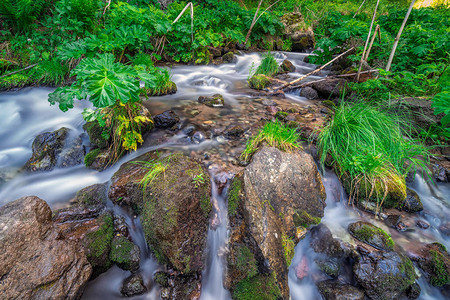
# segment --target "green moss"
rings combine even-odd
[[[122,236],[121,237],[115,238],[113,239],[111,247],[110,257],[111,261],[116,262],[114,263],[129,265],[130,263],[130,255],[135,245],[126,238]]]
[[[239,245],[237,251],[235,261],[235,265],[238,270],[244,274],[246,274],[244,278],[250,278],[256,275],[258,272],[257,262],[254,256],[254,255],[248,247],[244,245]]]
[[[248,81],[250,87],[254,89],[261,90],[262,90],[269,86],[271,82],[270,78],[264,75],[260,74],[258,75],[253,75]]]
[[[243,188],[243,183],[241,178],[235,177],[232,182],[228,191],[228,215],[230,216],[234,216],[239,205],[240,199],[240,194]]]
[[[431,262],[432,266],[433,274],[430,275],[430,283],[434,286],[442,286],[450,284],[450,275],[446,267],[445,262],[445,258],[443,254],[439,252],[434,250],[430,250],[430,254],[432,258]]]
[[[375,226],[371,226],[364,224],[354,230],[352,233],[356,239],[357,239],[368,244],[373,245],[373,238],[376,236],[382,237],[381,238],[383,244],[382,246],[388,250],[393,250],[395,244],[393,240],[388,233],[387,233],[382,229]]]
[[[236,300],[271,300],[278,299],[282,298],[281,293],[276,281],[275,275],[273,273],[270,275],[259,275],[252,278],[247,278],[239,282],[236,286],[232,293],[232,298]]]
[[[97,149],[95,149],[86,154],[84,160],[85,166],[88,167],[92,165],[98,155],[99,155],[101,151],[98,147]]]
[[[321,222],[321,218],[312,216],[304,210],[300,211],[297,211],[293,216],[293,221],[296,227],[301,226],[307,228],[311,225],[316,225],[320,223]]]
[[[31,84],[31,80],[30,80],[29,76],[21,74],[15,74],[5,77],[0,80],[0,90],[6,90],[14,88],[19,88]]]
[[[112,215],[108,214],[104,215],[100,221],[102,224],[98,230],[90,233],[86,237],[88,242],[87,247],[89,250],[88,260],[90,261],[93,266],[97,265],[96,260],[109,253],[112,239],[113,239],[114,229],[113,224],[113,220]]]
[[[284,250],[284,255],[287,267],[288,266],[289,266],[293,258],[295,253],[294,248],[295,248],[295,244],[292,238],[288,237],[285,233],[282,233],[281,237],[282,241],[281,243]]]
[[[283,111],[278,111],[277,113],[276,111],[275,118],[284,121],[282,120],[286,120],[286,118],[288,115],[288,113]]]
[[[164,287],[169,287],[169,277],[167,273],[159,271],[160,272],[156,272],[154,276],[154,282],[155,282],[161,286]]]

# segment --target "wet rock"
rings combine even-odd
[[[397,230],[402,231],[404,230],[406,226],[405,225],[402,221],[402,216],[398,214],[389,214],[385,220],[384,220],[387,226],[394,228]]]
[[[263,99],[262,102],[263,105],[266,106],[275,106],[279,105],[274,101],[269,99]]]
[[[171,110],[168,110],[164,112],[153,117],[155,127],[160,128],[171,128],[175,126],[180,120],[178,116],[175,112]]]
[[[368,222],[358,221],[359,222],[352,223],[348,226],[348,230],[351,234],[355,238],[360,241],[368,244],[378,249],[383,250],[389,251],[393,250],[394,242],[390,236],[386,232],[380,228],[375,226]]]
[[[295,67],[292,63],[292,62],[286,59],[284,59],[279,68],[280,68],[280,72],[295,72],[296,68]]]
[[[211,210],[210,193],[210,182],[208,174],[197,162],[181,154],[174,154],[163,158],[159,158],[154,162],[164,167],[164,171],[154,177],[152,182],[148,185],[143,197],[141,220],[146,240],[151,247],[160,263],[168,263],[176,270],[186,274],[202,272],[204,265],[203,255],[206,245],[206,239],[209,221],[208,217]],[[131,199],[135,201],[142,201],[142,199]]]
[[[62,168],[74,166],[78,165],[83,163],[84,157],[86,153],[81,137],[75,137],[66,141],[66,144],[62,151],[59,155],[57,165]]]
[[[310,244],[316,253],[320,253],[325,254],[330,257],[343,257],[348,256],[351,250],[351,246],[345,243],[340,240],[333,237],[331,232],[327,226],[323,224],[319,224],[311,229],[311,239]]]
[[[124,281],[121,288],[121,294],[127,297],[131,297],[143,294],[147,291],[147,289],[144,283],[142,276],[139,274],[133,274],[124,280]]]
[[[327,79],[320,81],[318,81],[311,84],[312,88],[316,90],[320,96],[326,99],[330,98],[339,97],[346,85],[346,81],[343,79],[339,79],[327,78]]]
[[[281,109],[276,106],[266,106],[265,108],[267,112],[271,113],[270,114],[274,115]]]
[[[233,63],[237,61],[237,59],[233,52],[228,52],[222,56],[222,59],[223,63]]]
[[[239,257],[242,247],[237,247],[238,243],[243,243],[247,248],[256,262],[252,267],[244,264],[243,270],[253,270],[257,268],[259,273],[272,274],[276,277],[277,284],[283,297],[289,298],[289,291],[287,283],[287,267],[293,257],[299,223],[295,224],[294,215],[305,212],[312,217],[322,217],[325,204],[325,192],[316,166],[311,156],[303,152],[286,153],[271,147],[265,147],[254,155],[252,162],[246,167],[245,171],[234,179],[230,188],[228,198],[229,213],[232,230],[230,238],[231,244],[230,255],[235,258]],[[239,278],[239,274],[249,275],[244,272],[237,272],[238,266],[229,262],[226,283],[232,287],[240,279],[242,282],[246,278]]]
[[[83,129],[85,130],[89,137],[90,144],[92,149],[97,148],[103,149],[107,148],[110,140],[110,136],[109,138],[105,138],[105,137],[102,133],[104,129],[95,121],[91,121],[93,122],[88,122],[83,125]]]
[[[224,99],[222,95],[220,94],[215,94],[211,96],[201,96],[198,98],[198,102],[210,107],[223,107],[224,105]]]
[[[83,251],[76,242],[61,238],[51,219],[52,213],[46,202],[34,196],[24,197],[9,203],[0,208],[0,257],[1,261],[0,268],[0,293],[3,299],[75,299],[81,296],[85,285],[91,275],[92,269]]]
[[[319,291],[325,300],[361,300],[365,299],[364,292],[357,288],[353,286],[348,284],[344,284],[338,281],[332,280],[325,280],[327,281],[322,281],[317,284]]]
[[[275,82],[275,80],[274,79],[263,74],[255,74],[257,75],[253,75],[248,81],[249,87],[253,89],[259,90],[263,90],[272,86]]]
[[[389,299],[398,299],[415,281],[415,274],[414,267],[409,258],[395,252],[372,252],[367,255],[362,255],[358,257],[353,269],[356,281],[360,284],[369,298],[374,300]]]
[[[108,166],[113,159],[114,157],[114,152],[113,150],[109,148],[105,149],[96,148],[87,153],[84,159],[85,166],[90,169],[101,171],[108,167]]]
[[[416,221],[416,226],[422,229],[428,229],[430,227],[429,223],[428,223],[424,221],[419,219],[419,220]]]
[[[448,182],[448,170],[439,164],[433,164],[432,169],[434,179],[439,182]]]
[[[419,196],[416,192],[408,188],[407,189],[407,195],[402,205],[402,210],[412,213],[422,211],[423,209],[423,205]]]
[[[169,281],[169,277],[167,273],[160,271],[154,274],[153,280],[162,287],[168,287],[170,286]]]
[[[205,141],[206,137],[205,136],[202,132],[195,132],[192,137],[193,142],[197,144],[202,142]]]
[[[450,222],[447,222],[443,223],[443,224],[439,226],[439,230],[442,234],[446,236],[450,236]]]
[[[122,216],[118,216],[116,215],[115,214],[113,224],[114,222],[114,229],[115,235],[123,236],[128,238],[130,237],[129,234],[128,228],[126,224],[125,218]]]
[[[340,268],[341,267],[340,260],[334,257],[321,257],[314,260],[317,266],[320,270],[326,274],[331,277],[336,278],[339,276]]]
[[[110,259],[111,243],[113,238],[114,232],[113,216],[110,212],[106,211],[104,205],[86,206],[78,205],[54,211],[53,223],[57,226],[60,235],[66,239],[76,241],[83,248],[87,258],[93,270],[91,278],[95,278],[100,274],[108,270],[112,264]]]
[[[162,286],[161,291],[161,299],[168,300],[196,300],[200,299],[201,285],[201,280],[200,276],[188,276],[176,273],[172,271],[170,276],[167,276],[167,285]],[[154,279],[164,279],[159,276]]]
[[[426,277],[430,283],[434,286],[443,286],[450,285],[450,256],[446,249],[442,244],[435,243],[425,245],[418,250],[418,253],[411,254],[411,259],[417,262],[419,266],[424,272]]]
[[[238,138],[240,137],[244,134],[245,130],[239,125],[229,125],[225,130],[225,136],[229,137],[230,138]]]
[[[32,146],[32,154],[31,158],[27,161],[24,167],[25,170],[34,172],[39,171],[51,170],[56,166],[58,159],[59,155],[62,151],[64,147],[66,139],[69,133],[69,129],[64,127],[52,132],[46,132],[38,135],[34,140]]]
[[[415,299],[419,298],[419,297],[421,293],[421,289],[418,283],[416,282],[410,286],[406,291],[406,295],[408,299]]]
[[[308,86],[303,88],[300,91],[300,96],[307,98],[309,100],[319,99],[318,98],[319,96],[317,92],[314,88]]]
[[[115,236],[112,241],[111,246],[110,258],[112,262],[116,263],[121,269],[128,270],[134,272],[139,269],[140,257],[140,251],[139,247],[131,242],[126,238],[122,236]]]
[[[291,51],[296,52],[305,52],[303,51],[314,49],[315,43],[314,33],[311,28],[306,27],[304,20],[300,12],[291,12],[293,13],[284,14],[281,19],[281,21],[284,25],[285,29],[284,35],[285,39],[290,39],[292,43]]]
[[[74,198],[75,203],[85,206],[100,205],[105,205],[107,201],[107,183],[100,184],[95,184],[82,189],[76,193],[75,200]]]

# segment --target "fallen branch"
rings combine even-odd
[[[330,61],[319,68],[293,81],[287,83],[279,87],[275,88],[272,90],[269,89],[269,92],[274,92],[280,89],[282,89],[286,88],[286,87],[297,83],[306,78],[319,72],[327,66],[329,65],[340,58],[341,57],[354,50],[354,47],[351,48],[337,56]]]
[[[25,70],[30,69],[36,66],[37,64],[38,66],[38,63],[34,63],[36,64],[31,65],[19,70],[6,74],[5,74],[1,76],[0,77],[1,78],[7,77],[14,74],[21,72]]]
[[[375,29],[374,33],[370,42],[369,47],[364,58],[365,61],[367,61],[372,47],[378,31],[379,40],[381,41],[381,34],[380,27],[377,23],[377,25]]]
[[[357,17],[356,16],[360,11],[366,0],[363,0],[362,4],[360,6],[357,11],[354,15],[353,18]]]
[[[191,41],[193,42],[194,39],[193,34],[193,21],[194,15],[193,6],[192,2],[189,2],[184,8],[178,16],[173,22],[172,24],[175,24],[181,17],[188,8],[189,7],[190,7],[191,19]]]
[[[110,6],[111,4],[111,0],[108,0],[108,2],[104,9],[103,14],[101,15],[105,15],[106,11]]]

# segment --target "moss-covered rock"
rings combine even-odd
[[[270,78],[265,75],[261,74],[256,74],[258,75],[253,75],[248,81],[250,87],[254,89],[261,90],[262,90],[270,86],[272,82],[271,78]]]
[[[87,153],[84,159],[85,166],[88,168],[101,171],[105,169],[113,158],[114,155],[112,149],[102,149],[96,148]]]
[[[198,163],[188,157],[181,154],[174,154],[163,158],[159,158],[154,162],[165,166],[163,171],[153,177],[143,196],[144,201],[142,209],[141,220],[146,239],[153,250],[158,261],[162,263],[168,263],[177,270],[184,273],[199,272],[203,270],[204,261],[203,257],[206,244],[206,239],[208,227],[208,217],[211,210],[210,195],[210,182],[208,174]],[[204,180],[195,180],[200,177]]]
[[[243,188],[243,183],[241,178],[239,177],[235,177],[232,181],[228,190],[228,213],[230,216],[234,216],[238,207],[240,200],[242,196]]]
[[[416,277],[414,267],[410,259],[402,255],[395,252],[381,252],[377,253],[373,252],[372,254],[359,256],[353,268],[356,280],[363,288],[370,299],[379,300],[398,299],[409,287],[415,283]]]
[[[110,258],[112,262],[116,263],[119,267],[125,270],[136,271],[139,269],[140,257],[140,251],[139,247],[131,242],[126,238],[122,236],[115,236],[112,241],[111,246]]]
[[[105,205],[107,201],[107,186],[106,182],[101,184],[95,184],[87,187],[77,192],[75,198],[75,202],[80,205],[87,207],[95,205]]]
[[[220,94],[215,94],[211,96],[201,96],[198,98],[198,102],[210,107],[223,107],[225,102],[223,96]]]
[[[110,137],[106,139],[107,135],[102,134],[104,130],[104,128],[100,127],[100,126],[97,121],[91,121],[93,122],[88,122],[83,125],[83,129],[85,130],[88,135],[90,143],[92,148],[98,148],[103,149],[107,148],[111,139]]]
[[[419,266],[425,273],[428,280],[432,285],[441,287],[442,286],[450,285],[450,256],[446,248],[441,244],[437,243],[433,243],[427,245],[422,248],[418,254],[412,257],[417,261]]]
[[[320,217],[314,217],[304,210],[301,210],[294,213],[293,217],[293,221],[296,226],[301,226],[307,228],[311,225],[316,225],[320,223],[321,219]]]
[[[281,299],[282,297],[281,293],[276,280],[275,274],[271,273],[273,274],[267,275],[259,275],[251,278],[245,279],[238,283],[232,292],[232,299],[239,300],[251,300],[255,299],[262,300],[268,300]]]
[[[98,229],[93,231],[89,232],[82,241],[84,248],[86,249],[88,261],[89,261],[93,268],[93,277],[97,276],[97,275],[106,271],[111,265],[110,257],[109,256],[111,249],[111,244],[113,237],[114,233],[114,229],[113,218],[111,213],[107,212],[97,219]]]
[[[359,221],[360,222],[351,223],[348,227],[349,232],[358,240],[362,242],[366,243],[376,248],[381,250],[392,251],[394,247],[394,242],[390,236],[385,231],[380,228],[375,226],[370,223]]]
[[[341,265],[339,259],[334,257],[321,257],[314,260],[318,268],[323,272],[329,276],[335,278],[337,278],[339,274],[341,267]]]
[[[222,57],[222,62],[225,63],[233,63],[237,60],[233,52],[229,52],[225,53]]]
[[[423,210],[423,205],[419,196],[416,192],[408,188],[407,189],[407,196],[401,206],[401,209],[407,212],[414,213],[414,212],[418,212]]]

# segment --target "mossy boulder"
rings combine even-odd
[[[162,165],[164,170],[157,175],[153,176],[143,195],[143,200],[141,220],[146,239],[153,250],[157,259],[161,263],[167,263],[178,271],[185,273],[202,272],[204,264],[204,252],[206,245],[206,239],[208,227],[208,218],[211,210],[210,193],[210,182],[208,174],[199,163],[182,154],[174,154],[156,159],[154,163]]]
[[[248,81],[248,83],[250,87],[251,88],[259,90],[262,90],[269,87],[273,82],[273,79],[263,74],[255,74],[257,75],[253,75]]]
[[[450,286],[450,256],[446,248],[442,244],[436,243],[431,243],[433,244],[428,244],[422,247],[418,254],[412,257],[417,262],[419,266],[424,272],[429,282],[434,286],[442,287],[443,286]]]
[[[248,282],[261,275],[266,276],[273,273],[277,278],[276,283],[284,298],[289,298],[287,271],[294,254],[294,247],[300,238],[297,234],[300,227],[295,224],[293,216],[304,211],[317,223],[323,215],[326,194],[316,166],[311,156],[303,152],[286,153],[272,147],[264,147],[255,154],[251,163],[246,167],[245,171],[235,176],[230,186],[228,196],[228,205],[230,225],[229,252],[227,263],[227,272],[225,278],[225,287],[234,291],[243,280]],[[243,257],[247,257],[247,263],[239,263]]]
[[[120,290],[122,295],[127,297],[131,297],[143,294],[147,291],[147,287],[146,287],[143,279],[141,274],[134,274],[126,278],[122,284],[121,290]]]
[[[280,73],[291,72],[295,72],[296,68],[295,67],[292,63],[292,62],[286,59],[285,58],[279,67],[279,71]]]
[[[338,281],[334,280],[327,280],[316,283],[319,291],[325,300],[364,300],[365,298],[364,292],[357,288],[351,285],[342,283]]]
[[[407,195],[404,201],[401,206],[401,209],[407,212],[414,213],[414,212],[418,212],[423,210],[423,205],[419,196],[416,192],[409,188],[407,188]]]
[[[225,63],[233,63],[237,61],[236,57],[233,52],[229,52],[225,53],[222,57],[222,62]]]
[[[113,150],[108,148],[104,149],[96,148],[87,153],[84,159],[85,166],[88,168],[101,171],[105,169],[109,164],[113,158],[114,156]]]
[[[88,122],[83,125],[83,129],[85,130],[88,135],[91,146],[91,148],[98,148],[103,149],[107,148],[110,142],[111,138],[106,138],[106,135],[102,135],[104,128],[100,127],[100,126],[97,121],[91,121],[93,122]]]
[[[111,247],[110,258],[112,262],[117,264],[121,268],[125,270],[129,270],[133,272],[139,270],[140,256],[140,251],[139,247],[131,242],[126,238],[122,236],[115,236],[111,243]]]
[[[284,25],[285,29],[284,34],[284,38],[289,40],[292,42],[291,51],[298,52],[303,52],[314,49],[315,45],[315,39],[314,34],[312,28],[305,25],[304,19],[300,12],[293,12],[282,15],[281,21]]]
[[[394,247],[394,242],[390,236],[385,231],[378,227],[370,223],[366,222],[358,221],[359,222],[352,223],[348,226],[348,230],[351,234],[355,238],[360,241],[368,244],[378,249],[388,251],[392,251]]]
[[[201,96],[198,98],[198,102],[210,107],[223,107],[225,102],[223,96],[220,94],[215,94],[211,96]]]
[[[373,252],[367,255],[362,255],[358,257],[353,267],[355,278],[358,284],[362,287],[369,298],[375,300],[380,300],[397,299],[415,283],[416,276],[413,264],[410,259],[401,254],[394,252]]]

